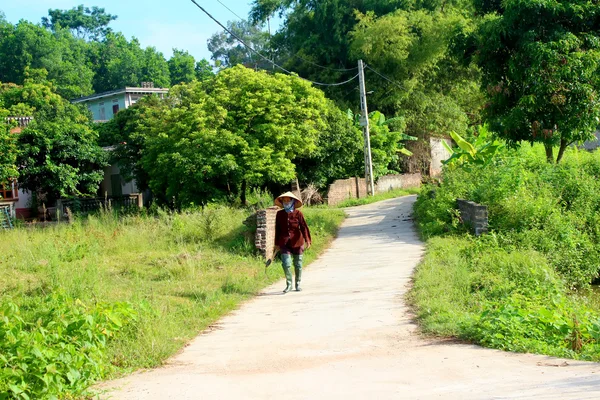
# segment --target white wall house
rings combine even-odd
[[[141,87],[127,87],[122,89],[101,93],[72,100],[72,103],[86,105],[93,115],[94,122],[105,122],[113,118],[116,113],[131,106],[144,96],[151,95],[156,95],[162,98],[167,94],[169,89],[163,88],[154,88],[152,83],[143,83]],[[126,181],[120,173],[119,167],[115,165],[111,165],[104,169],[104,177],[99,190],[100,197],[109,196],[118,196],[139,193],[139,191],[135,181]],[[112,150],[109,148],[104,148],[108,151]]]

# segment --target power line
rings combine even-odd
[[[309,60],[302,57],[297,54],[293,54],[292,57],[295,57],[299,59],[316,67],[324,69],[333,71],[342,72],[353,71],[358,70],[358,67],[350,68],[334,68],[320,65],[314,62]],[[225,4],[220,0],[216,0],[220,4],[240,20],[245,21],[246,19],[241,17]]]
[[[382,78],[398,87],[399,88],[403,90],[409,90],[409,89],[405,87],[405,86],[390,78],[377,71],[371,67],[367,64],[365,64],[366,69],[367,68]]]
[[[274,66],[291,75],[295,74],[294,72],[290,71],[283,67],[277,64],[253,48],[214,17],[194,0],[191,0],[194,4],[210,18],[228,33],[241,43],[243,45],[251,51]],[[302,79],[316,85],[323,86],[338,86],[343,85],[352,81],[358,77],[358,73],[357,75],[350,79],[346,81],[338,83],[325,83],[313,81],[300,77]]]
[[[241,17],[232,10],[225,4],[220,0],[217,0],[217,2],[227,9],[229,11],[238,18],[245,21],[245,20],[246,19]]]

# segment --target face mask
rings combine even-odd
[[[295,202],[294,200],[290,200],[292,201],[284,202],[283,205],[286,212],[291,212],[294,210],[294,206]]]

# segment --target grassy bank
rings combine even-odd
[[[416,194],[420,193],[420,188],[409,188],[407,189],[396,189],[381,193],[377,193],[375,196],[371,196],[357,199],[349,199],[342,202],[334,207],[343,208],[364,205],[369,204],[380,201],[404,196]]]
[[[589,285],[598,275],[600,264],[600,232],[598,228],[600,204],[600,153],[569,151],[561,165],[552,165],[545,162],[543,149],[526,146],[519,150],[505,152],[489,165],[473,167],[469,169],[448,168],[439,187],[426,187],[414,207],[421,235],[427,240],[427,252],[415,275],[415,284],[409,295],[425,333],[457,337],[489,347],[513,351],[528,352],[600,361],[600,314],[598,298]],[[477,238],[471,236],[460,222],[455,203],[456,198],[465,198],[489,206],[490,233]]]
[[[281,269],[274,264],[265,276],[263,260],[253,255],[253,245],[245,237],[242,222],[249,215],[245,211],[222,207],[213,207],[193,212],[117,218],[109,213],[78,220],[74,224],[43,228],[21,228],[3,234],[0,244],[0,302],[0,315],[10,319],[12,325],[0,322],[0,342],[7,343],[9,328],[18,325],[23,338],[21,351],[40,347],[39,373],[19,370],[21,361],[15,346],[3,350],[15,352],[14,359],[4,360],[0,354],[0,362],[17,370],[19,374],[0,375],[0,397],[3,392],[16,396],[20,390],[34,398],[45,398],[51,393],[79,392],[84,387],[71,384],[72,370],[91,367],[84,361],[70,366],[63,353],[44,353],[43,346],[60,347],[60,340],[41,338],[38,333],[47,331],[47,320],[52,319],[59,325],[68,320],[60,335],[76,344],[79,337],[93,330],[94,346],[100,353],[93,359],[96,366],[88,381],[137,369],[157,366],[210,324],[267,285],[282,277]],[[304,211],[314,239],[313,246],[307,254],[308,263],[331,242],[344,216],[342,211],[308,209]],[[88,343],[82,339],[78,350],[89,348]],[[65,311],[74,307],[80,312],[74,316]],[[43,369],[43,365],[54,365],[50,371]],[[43,327],[36,326],[40,320],[44,320]]]

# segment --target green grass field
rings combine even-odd
[[[203,210],[174,214],[164,213],[154,216],[126,216],[122,218],[106,213],[81,219],[70,225],[64,224],[45,228],[25,227],[2,233],[0,246],[0,304],[13,304],[21,308],[22,330],[34,330],[41,309],[48,308],[48,296],[58,293],[70,299],[77,299],[89,308],[96,304],[128,302],[138,317],[121,328],[107,344],[105,361],[116,368],[106,368],[109,377],[141,368],[149,368],[159,365],[217,319],[283,276],[279,263],[272,264],[265,276],[264,261],[255,255],[242,223],[248,215],[247,211],[223,207],[210,207]],[[335,235],[344,215],[342,210],[305,208],[304,212],[313,236],[313,246],[306,256],[307,265],[326,248]],[[2,322],[0,322],[0,340],[2,335]]]

